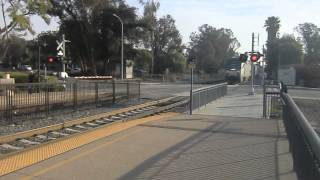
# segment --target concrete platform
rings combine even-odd
[[[239,117],[262,118],[263,114],[263,95],[259,93],[260,91],[253,96],[248,95],[249,90],[247,86],[229,86],[228,91],[228,95],[223,98],[217,100],[201,108],[194,111],[194,114],[213,115],[222,116]]]
[[[181,114],[142,124],[108,137],[103,138],[90,144],[68,152],[37,164],[2,177],[0,179],[55,179],[59,180],[70,179],[80,180],[85,179],[170,179],[190,179],[239,180],[297,180],[293,167],[292,159],[282,120],[268,120],[260,118],[260,105],[260,96],[246,96],[246,89],[239,87],[232,87],[229,95],[201,109],[198,115],[189,116]],[[252,113],[246,113],[253,108]]]
[[[79,180],[84,179],[219,179],[223,180],[256,179],[295,179],[295,174],[292,169],[292,162],[287,142],[281,121],[250,118],[240,118],[196,115],[192,116],[181,115],[166,119],[166,121],[158,121],[144,124],[107,138],[103,139],[56,157],[0,178],[5,179],[75,179]]]

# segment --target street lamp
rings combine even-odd
[[[41,67],[41,43],[39,38],[38,41],[38,83],[42,82],[41,81],[41,77],[40,79],[41,73],[40,74]],[[46,47],[47,46],[46,42],[44,42],[43,47]]]
[[[115,17],[120,21],[121,25],[122,32],[121,33],[121,78],[123,81],[124,77],[124,68],[123,70],[124,64],[123,60],[124,56],[124,44],[123,46],[124,42],[124,34],[123,36],[124,32],[123,23],[122,19],[117,15],[115,14],[112,15]]]

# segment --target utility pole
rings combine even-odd
[[[251,85],[249,93],[249,95],[253,95],[255,94],[254,85],[254,62],[251,61]],[[252,33],[252,49],[251,53],[253,54],[255,49],[255,35],[256,34]]]

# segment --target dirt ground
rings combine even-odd
[[[299,99],[295,99],[295,101],[296,103],[304,114],[306,118],[310,121],[311,125],[316,129],[319,134],[320,130],[320,100]]]

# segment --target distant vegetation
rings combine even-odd
[[[121,45],[121,23],[113,14],[119,16],[124,23],[125,55],[124,59],[133,60],[135,70],[149,74],[163,74],[167,71],[175,73],[184,73],[187,69],[188,60],[196,59],[196,71],[203,74],[215,73],[222,68],[225,60],[237,55],[237,49],[241,46],[231,30],[222,27],[218,28],[212,25],[205,24],[199,27],[197,32],[190,34],[190,44],[183,44],[181,35],[176,26],[175,18],[170,15],[156,16],[161,4],[155,0],[140,0],[143,10],[142,16],[138,13],[137,8],[129,5],[125,0],[89,0],[85,1],[63,0],[45,0],[39,1],[31,0],[26,4],[24,0],[11,1],[3,0],[4,4],[1,10],[6,23],[0,25],[0,63],[12,68],[20,64],[30,64],[36,70],[40,48],[41,64],[47,64],[47,56],[56,56],[56,41],[61,39],[62,34],[65,34],[67,39],[72,41],[67,46],[67,60],[80,67],[85,75],[113,75],[116,65],[120,63]],[[295,30],[299,33],[299,38],[289,34],[280,35],[281,22],[279,17],[268,17],[264,25],[268,35],[266,46],[266,55],[268,63],[267,73],[269,77],[274,79],[277,75],[278,66],[305,65],[304,69],[308,69],[307,66],[318,66],[320,62],[320,31],[316,24],[308,23],[298,24]],[[29,18],[33,15],[39,15],[47,24],[52,17],[58,18],[60,22],[59,30],[55,32],[51,31],[41,33],[33,40],[25,40],[25,32],[35,33]],[[56,62],[49,65],[49,69],[57,69],[61,68],[60,62]],[[18,8],[22,11],[13,11]]]
[[[306,86],[313,87],[320,87],[320,81],[318,80],[320,77],[320,28],[316,25],[312,23],[305,23],[297,25],[295,29],[299,36],[298,38],[293,35],[284,34],[281,38],[279,32],[281,26],[281,22],[279,17],[272,16],[267,19],[265,23],[266,30],[268,34],[266,57],[268,64],[268,69],[267,67],[268,74],[270,79],[276,79],[277,75],[277,71],[279,67],[284,67],[291,66],[296,67],[298,79],[298,81],[302,81]]]

